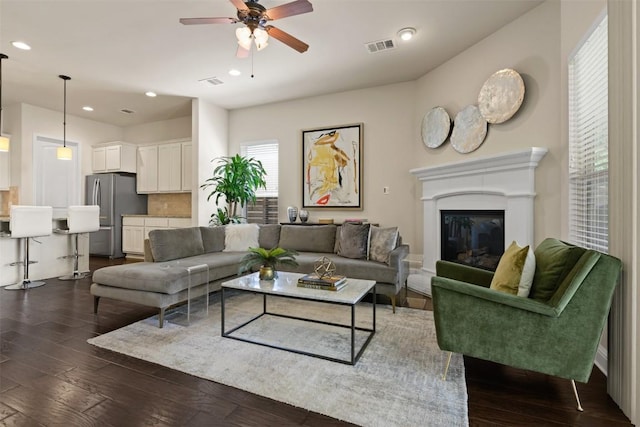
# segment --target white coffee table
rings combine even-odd
[[[275,280],[269,281],[258,280],[258,272],[221,283],[221,335],[225,337],[279,349],[346,364],[355,365],[371,340],[375,332],[376,309],[375,299],[376,301],[375,281],[348,278],[347,286],[338,291],[331,291],[305,288],[297,286],[297,281],[302,274],[282,272],[278,272],[278,276]],[[265,315],[271,315],[344,328],[351,328],[350,359],[345,359],[336,358],[292,348],[256,341],[242,337],[233,335],[234,332]],[[267,296],[313,301],[336,305],[350,306],[351,312],[351,320],[350,325],[340,324],[269,312],[267,306]],[[263,296],[262,312],[243,323],[229,330],[225,330],[225,292],[230,289],[259,294]],[[372,328],[355,327],[355,307],[369,292],[373,292],[372,317]],[[357,354],[355,347],[355,334],[356,330],[369,333]]]

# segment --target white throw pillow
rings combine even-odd
[[[522,272],[518,288],[518,292],[517,295],[521,297],[528,297],[530,292],[536,268],[536,262],[534,252],[530,245]]]
[[[223,251],[228,252],[248,251],[249,247],[259,247],[259,226],[256,224],[230,224],[225,227],[225,247]]]

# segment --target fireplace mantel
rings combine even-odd
[[[440,250],[440,210],[505,210],[505,245],[508,246],[514,239],[521,245],[533,244],[534,226],[535,170],[548,149],[539,147],[532,147],[527,149],[484,157],[477,157],[464,161],[413,169],[409,172],[422,182],[422,199],[424,207],[423,230],[423,264],[422,269],[428,280],[435,274],[435,262],[441,258]]]

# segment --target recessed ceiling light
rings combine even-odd
[[[31,48],[27,43],[20,41],[13,41],[12,44],[15,47],[22,50],[30,50]]]
[[[398,35],[403,41],[407,41],[411,40],[416,33],[416,28],[407,27],[398,31]]]
[[[157,95],[156,93],[152,91],[149,91],[145,93],[146,96],[151,97],[156,97]]]
[[[240,76],[242,72],[236,69],[230,69],[228,73],[232,76]]]
[[[85,106],[81,108],[85,111],[86,111],[90,112],[95,110],[90,106]]]

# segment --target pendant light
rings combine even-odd
[[[2,98],[1,94],[2,84],[2,59],[8,59],[7,55],[0,53],[0,152],[8,152],[10,143],[9,138],[2,136]]]
[[[72,151],[70,147],[66,147],[66,85],[67,81],[71,79],[70,77],[63,75],[58,75],[64,82],[64,95],[63,130],[63,147],[57,147],[57,159],[64,160],[72,160]]]

